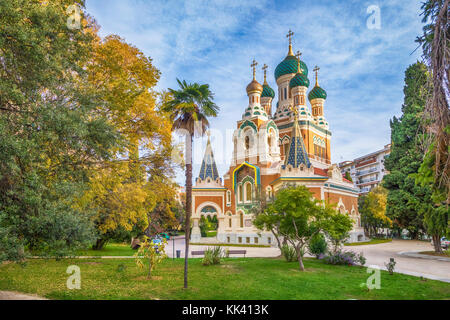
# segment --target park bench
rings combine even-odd
[[[245,259],[246,251],[247,250],[226,250],[225,248],[225,252],[229,254],[227,255],[236,254],[243,254]],[[204,255],[205,251],[203,250],[199,250],[201,251],[191,251],[191,255],[193,256]]]

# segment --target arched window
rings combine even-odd
[[[245,192],[246,198],[245,196],[245,201],[248,202],[252,201],[252,187],[251,183],[247,182],[245,185]]]
[[[230,216],[229,221],[229,228],[233,227],[232,226],[232,219]]]
[[[244,213],[240,212],[240,227],[243,228],[244,226],[243,218],[243,214]]]
[[[227,206],[231,205],[231,191],[229,190],[228,189],[226,193],[227,199]]]
[[[248,150],[250,149],[250,138],[251,137],[247,136],[245,138],[245,149]]]
[[[287,88],[284,88],[284,98],[286,101],[287,97]]]
[[[244,198],[243,200],[243,189],[242,185],[239,185],[238,188],[238,198],[239,202],[243,202]]]

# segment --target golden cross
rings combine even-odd
[[[303,72],[303,71],[300,66],[300,58],[302,54],[300,51],[297,51],[296,55],[298,62],[298,71],[299,73]]]
[[[258,64],[255,60],[254,58],[253,61],[251,65],[251,66],[253,69],[253,80],[255,80],[256,74],[256,67]]]
[[[262,69],[264,72],[264,82],[266,82],[266,72],[268,67],[265,63],[262,68]]]
[[[318,86],[318,71],[321,69],[317,66],[315,66],[313,70],[315,72],[316,80],[316,86]]]
[[[287,35],[286,36],[289,40],[289,44],[291,44],[292,37],[294,34],[291,30],[290,28],[289,31]]]

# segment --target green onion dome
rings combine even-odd
[[[306,87],[308,88],[310,84],[309,80],[305,74],[301,73],[297,73],[290,81],[289,86],[291,89],[295,87],[301,86]]]
[[[292,55],[289,55],[276,67],[275,72],[275,78],[277,79],[283,75],[294,73],[294,74],[297,73],[298,65],[298,61],[296,57]],[[303,74],[308,75],[308,69],[306,65],[303,61],[300,60],[300,65]]]
[[[320,87],[321,86],[316,85],[309,93],[308,96],[308,98],[311,102],[311,100],[319,98],[324,99],[328,98],[327,97],[327,94],[325,90]]]
[[[263,87],[263,91],[261,95],[261,97],[269,97],[273,99],[275,97],[275,93],[273,89],[267,84],[264,84]]]

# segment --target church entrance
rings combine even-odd
[[[208,238],[214,238],[217,236],[218,224],[219,224],[217,215],[218,215],[217,211],[214,207],[210,206],[206,206],[201,210],[201,214],[200,218],[199,225],[201,236],[201,237]]]

